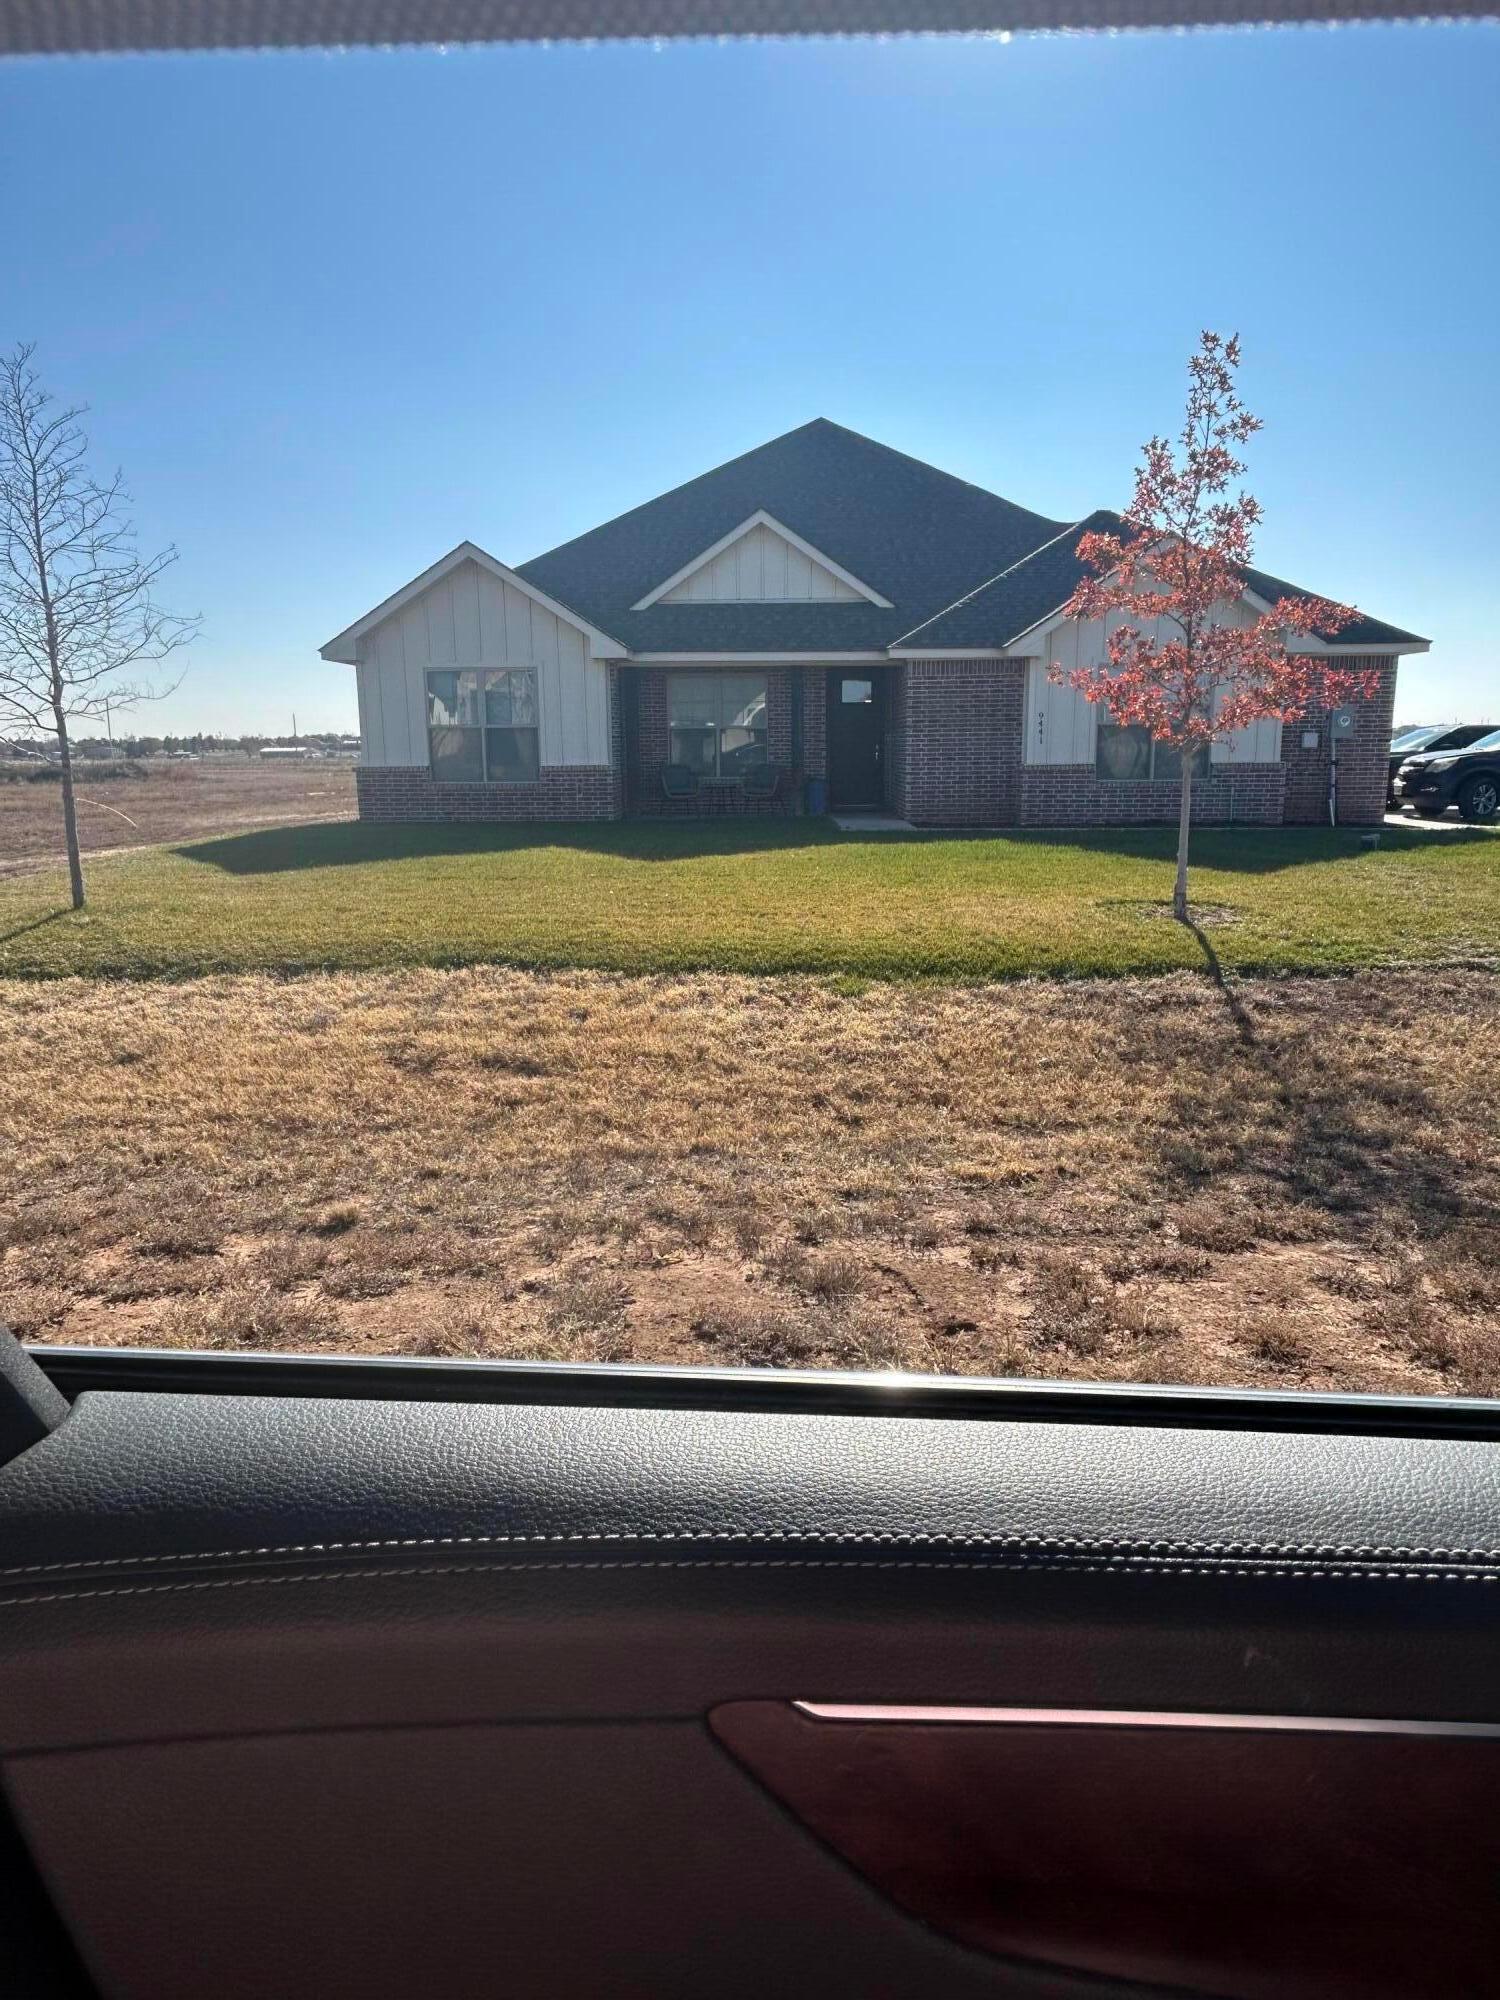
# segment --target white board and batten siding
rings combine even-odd
[[[588,636],[508,582],[466,561],[360,638],[357,671],[364,763],[376,766],[427,765],[426,676],[429,669],[531,667],[537,675],[541,766],[606,765],[611,761],[607,661],[591,657]]]
[[[694,570],[660,598],[663,603],[785,601],[864,602],[861,592],[762,521]]]
[[[1105,663],[1110,632],[1126,621],[1121,614],[1112,614],[1108,620],[1068,621],[1052,630],[1041,643],[1044,650],[1027,662],[1022,760],[1029,765],[1091,765],[1095,763],[1100,706],[1069,685],[1048,680],[1049,669],[1066,673],[1078,667]],[[1281,723],[1271,718],[1253,723],[1212,746],[1211,761],[1225,764],[1276,763],[1281,755]],[[1240,624],[1255,615],[1241,606],[1225,607],[1225,615]],[[1157,638],[1167,640],[1175,631],[1160,620]]]

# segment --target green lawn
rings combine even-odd
[[[391,967],[497,961],[528,967],[583,966],[631,971],[815,972],[892,978],[1144,973],[1204,962],[1201,944],[1161,914],[1170,892],[1174,834],[1167,829],[973,837],[840,835],[823,821],[754,825],[620,825],[595,828],[395,827],[342,823],[280,828],[88,862],[89,910],[72,915],[60,871],[0,880],[0,975],[188,975],[222,970]],[[1193,903],[1214,912],[1208,936],[1225,967],[1262,971],[1335,969],[1398,961],[1495,958],[1500,940],[1500,835],[1384,828],[1374,851],[1355,832],[1208,830],[1194,836]]]

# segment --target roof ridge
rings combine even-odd
[[[1085,522],[1111,510],[1097,509],[1063,526],[1057,533],[994,575],[986,579],[906,632],[889,642],[892,649],[955,611],[1018,570],[1068,535],[1082,528]]]
[[[713,467],[684,479],[565,540],[528,558],[525,563],[515,566],[522,574],[530,566],[563,552],[575,544],[616,525],[685,491],[689,488],[722,472],[801,433],[823,425],[841,428],[818,416],[743,451]]]
[[[936,475],[947,483],[960,486],[1037,520],[1046,522],[1051,519],[995,491],[937,465],[831,419],[820,417],[799,428],[810,429],[820,426],[842,433],[893,457],[901,459],[927,473]]]
[[[892,459],[896,459],[949,486],[960,487],[1016,514],[1046,525],[1054,525],[1048,517],[944,468],[820,415],[745,450],[646,499],[515,565],[516,571],[524,576],[533,565],[543,563],[593,536],[614,527],[721,474],[804,433],[822,431],[837,433]]]

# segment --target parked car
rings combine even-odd
[[[1465,820],[1491,823],[1500,813],[1500,729],[1494,729],[1462,749],[1437,752],[1430,750],[1402,761],[1394,785],[1397,801],[1426,817],[1438,817],[1455,802]]]
[[[1490,723],[1457,725],[1431,725],[1408,728],[1391,739],[1388,773],[1388,803],[1394,807],[1396,803],[1395,780],[1400,766],[1406,759],[1421,753],[1437,753],[1465,748],[1491,732],[1495,725]]]

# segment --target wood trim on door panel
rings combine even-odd
[[[814,1833],[906,1912],[977,1949],[1081,1971],[1240,2000],[1414,2000],[1414,1996],[1500,1994],[1500,1727],[1377,1719],[1188,1715],[1160,1712],[943,1709],[765,1701],[721,1705],[708,1718],[719,1741]]]

